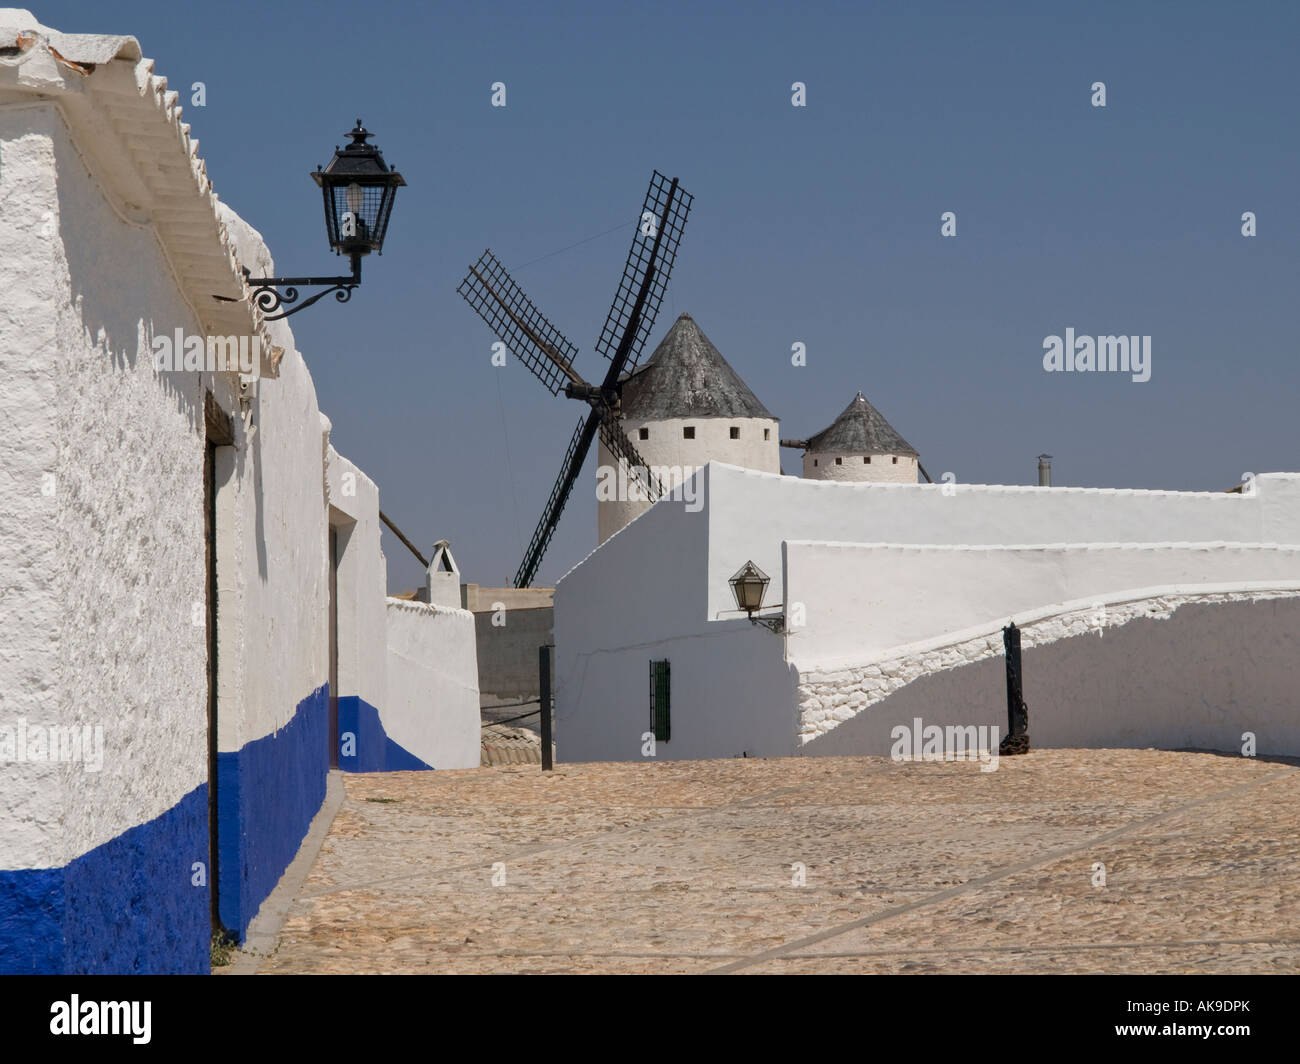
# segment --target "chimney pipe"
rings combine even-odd
[[[1039,486],[1051,486],[1052,481],[1051,476],[1051,459],[1053,456],[1046,454],[1040,454],[1038,457],[1038,482]]]

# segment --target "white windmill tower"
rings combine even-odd
[[[803,477],[807,479],[853,482],[918,483],[918,471],[930,479],[920,465],[918,453],[859,391],[847,407],[830,426],[806,440],[784,440],[782,445],[803,450]]]
[[[712,460],[765,472],[780,473],[778,421],[756,397],[688,313],[680,315],[647,362],[621,381],[620,425],[645,462],[656,472],[666,493]],[[651,506],[638,480],[629,476],[601,439],[597,480],[599,541],[603,542]]]

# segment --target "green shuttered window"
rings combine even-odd
[[[652,661],[650,663],[650,693],[651,727],[656,741],[667,742],[670,738],[670,664],[668,660]]]

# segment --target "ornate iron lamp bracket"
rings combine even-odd
[[[752,625],[764,627],[773,632],[779,634],[783,634],[785,629],[784,626],[785,619],[783,614],[775,616],[761,617],[750,614],[749,618]]]
[[[310,277],[289,277],[251,278],[247,267],[243,268],[246,283],[255,290],[254,302],[264,314],[267,321],[280,320],[310,306],[332,292],[337,302],[344,303],[349,301],[353,290],[361,284],[361,254],[353,253],[351,257],[352,276],[314,278]],[[306,287],[328,286],[295,306],[300,297],[299,286]],[[290,308],[280,313],[270,313],[279,310],[282,306]]]
[[[735,610],[719,611],[723,613],[744,613],[752,626],[761,626],[777,634],[785,634],[785,619],[784,612],[778,614],[763,616],[758,614],[756,610],[739,609]],[[778,603],[764,609],[781,609],[784,604]]]

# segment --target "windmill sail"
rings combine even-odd
[[[518,357],[552,394],[556,395],[567,381],[583,382],[571,365],[578,349],[544,317],[488,249],[470,270],[457,290],[502,342]]]
[[[566,451],[560,472],[515,578],[515,587],[529,586],[554,533],[597,432],[610,453],[643,485],[649,501],[661,498],[664,489],[619,424],[619,398],[624,371],[635,369],[665,294],[693,197],[656,170],[653,174],[623,275],[596,347],[611,362],[600,387],[590,385],[572,368],[577,349],[541,314],[488,249],[473,266],[457,290],[496,335],[555,396],[563,388],[570,397],[588,402],[592,409],[577,428]]]
[[[693,197],[681,190],[675,179],[669,179],[655,170],[637,224],[637,229],[616,294],[596,345],[597,352],[612,361],[626,333],[632,331],[628,353],[623,369],[630,371],[636,368],[665,294]],[[647,275],[652,277],[638,320],[633,322],[635,308]]]
[[[614,457],[628,467],[629,471],[644,487],[648,501],[655,502],[664,494],[663,487],[644,458],[639,453],[614,416],[608,414],[600,424],[600,440]]]
[[[515,576],[515,587],[529,586],[551,540],[598,429],[601,440],[616,459],[626,464],[634,477],[641,482],[650,501],[655,501],[663,495],[663,487],[607,408],[596,407],[584,420],[579,422],[565,454],[556,482],[531,540],[523,562]]]
[[[586,418],[579,422],[562,461],[560,472],[515,578],[515,587],[526,587],[530,585],[554,532],[584,462],[601,420],[601,411],[593,408]]]

